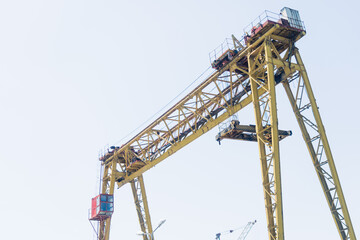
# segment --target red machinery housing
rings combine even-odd
[[[291,38],[295,39],[301,32],[305,32],[305,27],[303,23],[297,10],[291,9],[286,7],[282,9],[280,14],[273,13],[268,11],[266,11],[262,14],[253,22],[248,25],[244,30],[245,34],[243,37],[243,42],[242,39],[236,47],[234,42],[233,50],[230,48],[225,51],[223,51],[222,55],[213,61],[212,62],[212,68],[217,70],[221,70],[225,66],[234,58],[237,53],[244,48],[240,45],[248,46],[252,44],[256,41],[274,26],[279,25],[283,27],[276,32],[276,34],[287,38]],[[240,65],[246,61],[246,56],[238,60]],[[221,50],[223,49],[223,45],[221,45]],[[215,59],[217,54],[214,54]],[[215,48],[214,52],[217,53]],[[239,70],[235,70],[236,73]],[[243,74],[239,71],[238,73]]]
[[[235,50],[229,49],[225,51],[218,59],[214,60],[212,64],[212,68],[219,70],[233,59],[233,58],[237,53],[239,51]]]
[[[91,214],[90,220],[96,220],[98,221],[103,220],[108,218],[112,215],[114,208],[114,200],[113,195],[107,194],[101,194],[91,199],[93,200],[92,201]]]

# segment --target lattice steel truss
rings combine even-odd
[[[294,49],[294,53],[297,63],[300,68],[299,75],[290,81],[284,81],[283,85],[287,94],[299,125],[304,139],[313,162],[317,174],[334,220],[342,240],[343,239],[356,239],[342,190],[337,172],[326,134],[315,99],[304,65],[300,56],[298,49]],[[294,95],[290,85],[291,82],[294,87]]]
[[[251,90],[255,113],[257,138],[259,147],[265,202],[266,212],[269,229],[268,228],[269,239],[284,239],[282,209],[281,192],[279,142],[275,89],[274,65],[272,62],[272,53],[271,49],[273,48],[270,37],[266,37],[265,42],[254,51],[248,54],[249,75],[251,83]],[[259,88],[264,90],[264,94],[259,94]],[[267,136],[267,132],[271,132],[271,136]]]
[[[142,174],[171,155],[207,132],[237,112],[253,102],[255,112],[257,137],[260,153],[260,159],[264,190],[269,239],[284,239],[279,148],[278,125],[275,90],[275,86],[281,82],[288,96],[314,164],[318,176],[341,238],[355,240],[355,235],[335,167],[325,132],[305,68],[300,56],[298,49],[294,47],[295,42],[305,35],[305,30],[291,28],[275,22],[266,22],[261,29],[257,29],[254,35],[247,38],[246,43],[236,45],[237,54],[222,68],[214,73],[165,113],[129,141],[101,159],[104,169],[102,192],[113,194],[115,183],[120,188],[127,183],[131,183],[141,228],[144,233],[144,240],[153,235],[149,211],[145,191]],[[111,218],[100,223],[99,240],[109,240]],[[296,85],[294,95],[289,83]]]
[[[133,194],[135,202],[137,212],[140,224],[141,230],[144,233],[151,233],[153,232],[151,222],[149,210],[147,203],[147,199],[145,189],[144,183],[142,174],[138,177],[129,183],[131,183],[131,185]],[[148,235],[144,234],[143,237],[144,240],[148,240]]]

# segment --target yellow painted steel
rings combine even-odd
[[[269,91],[270,110],[271,130],[272,138],[270,143],[273,156],[272,155],[274,167],[275,186],[276,210],[275,208],[276,215],[277,235],[276,239],[283,240],[284,238],[283,210],[282,197],[281,177],[280,162],[279,135],[278,132],[278,124],[276,98],[275,85],[274,71],[274,67],[272,53],[272,47],[270,37],[268,37],[265,42],[265,57],[267,64],[268,89]]]
[[[282,207],[281,182],[279,145],[277,111],[276,106],[274,68],[271,46],[271,39],[266,36],[264,43],[255,50],[256,55],[249,54],[248,59],[252,97],[255,112],[256,130],[260,154],[260,158],[262,174],[265,199],[266,214],[268,223],[268,229],[269,239],[284,239],[284,233]],[[265,138],[265,131],[271,129],[271,138]],[[264,94],[259,94],[257,89],[265,89]],[[266,64],[266,68],[262,67]]]
[[[144,240],[148,240],[148,236],[152,236],[153,231],[151,221],[147,199],[146,195],[144,182],[143,177],[141,174],[138,178],[131,181],[131,185],[134,199],[138,216],[140,224],[141,230],[144,233],[143,238]]]
[[[297,49],[293,47],[294,43],[305,35],[305,31],[290,29],[278,24],[274,25],[261,32],[258,38],[250,39],[244,47],[238,43],[238,52],[229,63],[219,70],[215,72],[186,96],[129,141],[101,160],[104,167],[102,193],[114,193],[115,183],[119,188],[128,183],[131,185],[142,231],[146,233],[143,240],[152,235],[152,228],[148,204],[142,174],[227,119],[232,115],[253,102],[256,122],[256,130],[260,154],[260,162],[262,175],[269,239],[284,240],[284,222],[283,217],[278,127],[275,86],[282,81],[307,145],[331,211],[340,234],[341,239],[357,240],[353,229],[325,133],[305,69]],[[313,145],[314,138],[308,134],[306,124],[311,124],[301,114],[299,109],[305,109],[311,107],[315,121],[311,126],[317,127],[321,141],[321,146],[324,150],[328,161],[319,166],[318,158],[320,153]],[[292,93],[288,82],[301,79],[305,82],[300,89],[307,91],[310,101],[308,106],[298,106],[297,102],[301,102],[302,94],[298,94],[299,87],[295,98]],[[110,224],[110,218],[100,223],[99,240],[109,240]],[[323,167],[329,165],[331,171],[325,173]],[[269,133],[271,129],[271,136],[265,136],[265,132]],[[295,62],[291,61],[293,56],[297,57]],[[329,185],[329,180],[333,185],[334,190]],[[339,205],[334,206],[338,198]],[[330,194],[336,192],[335,198]]]
[[[115,187],[116,169],[117,162],[116,160],[111,162],[111,164],[105,166],[104,168],[102,186],[102,194],[113,194],[114,192]],[[100,221],[99,226],[98,240],[108,240],[110,236],[110,227],[111,217],[108,218]]]
[[[271,196],[270,182],[270,178],[268,174],[268,166],[266,154],[265,143],[260,139],[260,135],[263,130],[263,126],[262,121],[259,100],[259,95],[262,96],[258,92],[258,85],[256,81],[255,82],[256,77],[251,74],[253,71],[254,62],[249,55],[248,59],[251,84],[252,99],[254,104],[256,127],[260,156],[261,167],[262,177],[262,181],[264,193],[265,204],[267,221],[268,225],[268,231],[269,239],[276,239],[277,233],[275,226],[274,217],[275,215],[273,207],[273,200]]]
[[[285,81],[283,84],[294,112],[311,157],[317,174],[334,220],[341,239],[356,239],[355,233],[352,224],[349,213],[342,190],[337,172],[326,134],[311,86],[303,63],[298,49],[295,49],[295,56],[300,68],[300,74],[303,81],[303,86],[299,82],[297,91],[302,87],[306,92],[309,99],[309,105],[302,109],[300,109],[290,88],[289,83]],[[310,120],[304,117],[302,111],[310,107],[311,107],[315,122],[311,122],[311,126],[317,130],[318,135],[311,137],[306,126]],[[321,162],[322,151],[320,155],[315,147],[324,149],[327,161]],[[331,172],[329,174],[324,168],[327,164]],[[313,143],[315,140],[319,141],[317,146],[314,146]]]
[[[133,194],[134,200],[139,221],[140,225],[141,231],[145,233],[146,231],[145,221],[144,220],[143,216],[141,212],[141,206],[139,202],[139,196],[137,194],[137,190],[135,184],[135,180],[134,180],[130,182]],[[147,240],[147,235],[145,234],[143,236],[143,240]]]

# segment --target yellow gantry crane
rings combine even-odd
[[[120,147],[114,147],[106,154],[100,158],[103,168],[101,194],[93,199],[91,219],[99,222],[98,240],[109,240],[111,217],[113,210],[113,195],[116,184],[118,188],[130,183],[144,240],[153,240],[153,231],[144,184],[143,173],[156,165],[250,104],[253,104],[256,119],[255,126],[238,126],[234,122],[233,127],[217,135],[217,140],[228,138],[257,141],[259,149],[267,223],[267,231],[270,240],[284,240],[283,210],[279,146],[279,141],[292,133],[278,129],[275,87],[282,85],[287,95],[300,128],[338,232],[341,240],[356,240],[356,238],[329,144],[305,67],[295,43],[305,35],[305,27],[297,11],[289,8],[282,8],[280,15],[266,11],[254,22],[249,25],[244,36],[238,41],[234,36],[232,47],[218,54],[212,63],[215,72],[187,95],[142,131]]]

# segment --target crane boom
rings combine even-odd
[[[248,222],[248,223],[237,240],[244,240],[252,228],[256,222],[256,220],[252,222]]]

